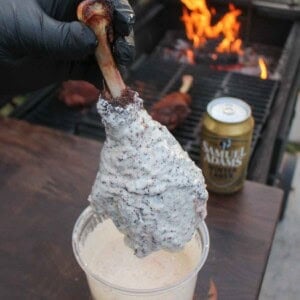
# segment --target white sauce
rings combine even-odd
[[[176,140],[165,127],[153,120],[143,108],[142,101],[136,93],[133,103],[129,104],[125,108],[113,106],[103,99],[99,99],[97,106],[106,130],[107,138],[102,149],[99,170],[89,200],[96,212],[102,216],[111,218],[116,226],[125,236],[125,241],[128,246],[133,249],[139,258],[161,249],[173,251],[180,250],[192,237],[200,221],[206,217],[206,203],[208,196],[202,172],[189,157]]]
[[[178,283],[190,274],[198,266],[201,256],[201,244],[196,236],[188,243],[187,243],[182,251],[174,253],[162,250],[153,253],[141,259],[132,254],[132,250],[123,243],[123,235],[116,228],[111,220],[106,220],[102,223],[98,224],[94,230],[88,235],[81,252],[83,260],[86,266],[91,272],[107,282],[128,289],[150,289],[163,288]],[[184,298],[177,298],[181,300]]]

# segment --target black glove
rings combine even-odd
[[[13,94],[30,91],[52,83],[70,79],[80,79],[89,81],[99,86],[102,81],[101,74],[94,58],[94,52],[97,45],[96,37],[90,28],[77,21],[76,10],[80,0],[0,0],[0,94]],[[131,34],[134,21],[134,12],[126,0],[113,0],[114,6],[114,28],[116,40],[113,48],[118,64],[128,64],[133,60],[134,52],[134,46],[133,39],[124,37]]]

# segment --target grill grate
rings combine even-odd
[[[181,84],[181,78],[183,74],[191,74],[194,78],[194,83],[190,93],[192,97],[191,113],[180,127],[176,129],[173,133],[175,137],[197,164],[199,159],[200,144],[199,135],[201,118],[209,101],[217,97],[226,96],[236,97],[245,100],[252,108],[254,117],[256,122],[254,132],[252,150],[254,149],[256,144],[259,139],[262,129],[267,120],[270,110],[279,82],[274,80],[262,80],[256,77],[230,72],[217,71],[210,69],[206,66],[181,64],[163,60],[157,57],[157,55],[152,55],[140,63],[132,71],[128,83],[134,89],[139,92],[144,101],[145,108],[149,110],[153,104],[165,94],[171,92],[178,90]],[[103,141],[105,138],[105,131],[95,105],[88,108],[70,108],[57,99],[57,89],[52,89],[52,92],[47,92],[44,97],[39,97],[38,100],[28,101],[28,106],[22,107],[21,112],[14,114],[14,117],[22,118],[33,123],[44,125],[62,130],[82,136]]]
[[[131,85],[138,90],[145,101],[145,108],[149,109],[163,94],[178,90],[181,83],[181,76],[184,74],[191,74],[194,78],[194,83],[190,93],[192,97],[191,113],[180,127],[176,129],[173,133],[176,138],[197,164],[199,160],[200,142],[200,126],[202,115],[205,112],[207,104],[213,99],[218,97],[227,96],[239,98],[245,101],[251,106],[255,121],[255,125],[253,137],[252,150],[254,149],[267,118],[279,83],[273,80],[262,80],[256,77],[230,72],[223,72],[217,71],[198,65],[193,66],[177,64],[158,60],[157,56],[154,58],[150,58],[133,73],[131,79]],[[168,67],[172,64],[172,68]],[[142,87],[140,82],[143,82]]]

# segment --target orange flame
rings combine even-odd
[[[223,37],[223,39],[216,48],[216,52],[229,52],[242,53],[241,47],[243,42],[238,38],[240,26],[237,17],[241,14],[241,10],[235,8],[233,4],[229,4],[229,11],[214,25],[212,25],[212,15],[216,13],[214,7],[209,11],[205,0],[180,0],[185,6],[183,9],[183,14],[181,18],[185,25],[187,38],[192,41],[195,48],[198,48],[204,45],[209,38]]]
[[[260,78],[264,80],[267,79],[268,75],[267,67],[265,62],[263,58],[261,57],[259,57],[258,61],[260,69]]]

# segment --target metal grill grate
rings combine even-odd
[[[179,89],[181,82],[181,76],[184,74],[191,74],[194,78],[194,84],[190,92],[192,98],[191,113],[180,127],[172,133],[195,162],[198,162],[199,158],[200,143],[199,136],[201,118],[209,101],[217,97],[226,96],[236,97],[245,100],[252,108],[254,117],[256,122],[254,132],[252,150],[253,150],[259,138],[263,126],[266,121],[278,86],[278,82],[273,80],[262,80],[256,77],[249,76],[230,72],[222,72],[208,69],[207,67],[178,64],[157,59],[157,57],[150,57],[143,62],[132,72],[129,83],[133,88],[139,92],[144,101],[145,108],[149,110],[153,104],[165,94]],[[100,125],[99,116],[94,108],[85,116],[77,126],[76,134],[92,137],[104,138],[105,134],[103,126]]]
[[[180,127],[176,129],[173,133],[182,146],[190,155],[193,160],[197,163],[199,158],[200,144],[199,135],[201,118],[209,101],[217,97],[226,96],[236,97],[245,100],[252,108],[254,117],[256,122],[254,132],[252,150],[253,150],[260,136],[262,128],[267,121],[268,116],[279,82],[272,80],[262,80],[256,77],[229,72],[223,72],[209,69],[207,66],[181,64],[163,60],[154,55],[138,64],[132,71],[128,83],[134,89],[138,91],[144,100],[145,109],[149,110],[153,104],[165,94],[178,90],[181,84],[181,78],[183,74],[191,74],[194,78],[194,83],[190,93],[192,97],[191,113]],[[103,141],[105,138],[105,131],[95,105],[89,108],[79,109],[80,108],[71,109],[57,99],[57,88],[50,90],[42,97],[37,97],[37,100],[28,101],[28,106],[24,106],[14,114],[14,117],[25,119],[31,122],[55,128],[79,135]]]

